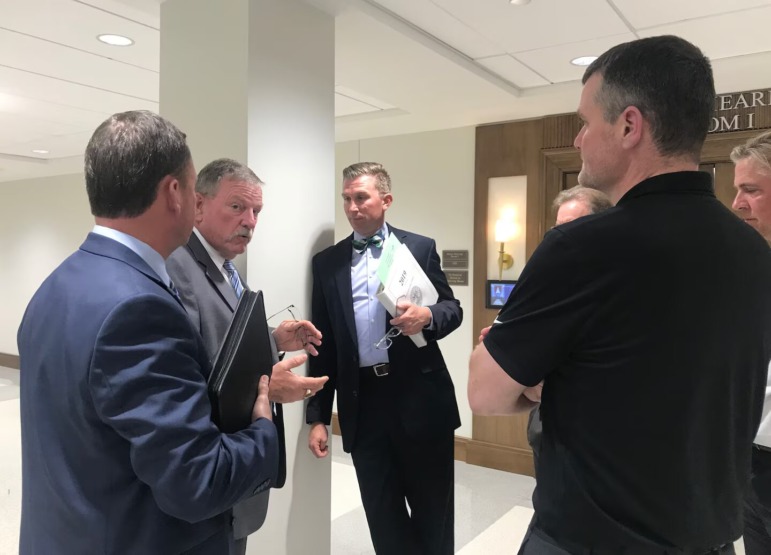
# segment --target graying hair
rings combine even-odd
[[[198,174],[196,184],[196,192],[208,197],[212,197],[216,195],[218,191],[220,182],[224,179],[247,182],[255,186],[260,186],[264,184],[250,168],[243,164],[235,160],[227,158],[221,158],[213,161],[202,168]]]
[[[364,176],[372,176],[376,178],[377,188],[380,194],[384,195],[391,192],[391,179],[388,173],[381,164],[374,162],[361,162],[350,165],[343,170],[343,181],[349,181]]]
[[[730,157],[735,164],[740,160],[750,158],[756,162],[767,172],[771,175],[771,131],[767,131],[759,135],[748,140],[745,144],[735,147],[732,151]]]
[[[563,204],[572,201],[578,201],[586,204],[591,214],[597,213],[613,207],[613,203],[607,195],[601,191],[580,185],[576,185],[559,193],[555,198],[552,205],[553,212],[556,213]]]

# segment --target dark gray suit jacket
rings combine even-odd
[[[183,304],[194,325],[200,332],[211,361],[215,359],[239,301],[233,288],[216,265],[195,233],[192,233],[188,243],[174,251],[166,262],[167,270],[178,291]],[[233,509],[234,520],[233,525],[236,539],[243,538],[259,529],[264,522],[267,513],[270,490],[266,490],[237,504]],[[284,462],[284,469],[280,469],[279,474],[285,475],[285,457],[282,452],[285,448],[283,418],[281,405],[275,405],[273,420],[278,432],[281,452],[279,459]],[[274,362],[278,361],[275,345],[273,345]]]

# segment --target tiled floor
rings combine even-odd
[[[460,555],[510,555],[516,552],[532,515],[531,495],[534,487],[534,479],[526,477],[456,462],[456,553]],[[4,454],[0,459],[0,555],[18,554],[19,519],[21,496],[21,479],[18,371],[0,367],[0,451]],[[374,554],[361,504],[354,470],[349,456],[344,453],[339,437],[334,437],[332,447],[332,534],[331,555],[369,555]],[[737,553],[744,555],[743,547],[738,541]]]

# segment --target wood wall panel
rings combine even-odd
[[[0,353],[0,365],[7,368],[18,369],[20,368],[19,363],[19,358],[17,355],[13,355],[4,353]]]

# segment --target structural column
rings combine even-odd
[[[229,157],[246,162],[266,184],[263,191],[265,205],[247,254],[238,260],[251,288],[264,290],[268,315],[294,303],[296,316],[310,318],[311,256],[333,242],[335,193],[334,128],[334,18],[300,0],[166,0],[161,8],[160,112],[187,133],[197,170],[214,158]],[[304,404],[296,403],[284,406],[288,462],[286,486],[272,492],[267,520],[260,530],[250,537],[247,554],[301,555],[330,553],[330,459],[316,461],[307,448],[308,427],[304,423]],[[273,325],[290,316],[284,312],[271,321]]]

